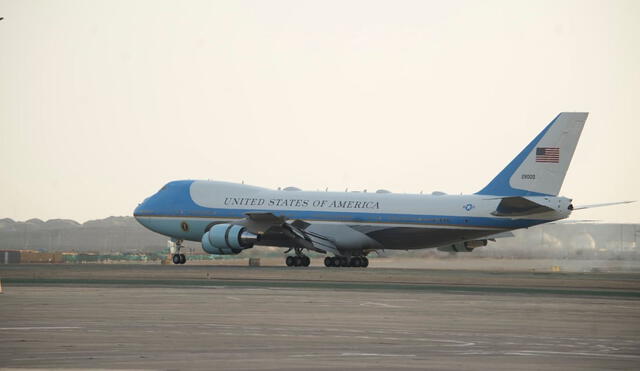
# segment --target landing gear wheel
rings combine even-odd
[[[362,262],[361,267],[365,268],[368,267],[369,263],[369,261],[367,257],[363,257],[362,260]]]
[[[350,266],[353,267],[361,267],[362,265],[362,259],[359,257],[353,257],[350,262]]]
[[[324,262],[325,267],[331,267],[333,264],[332,258],[330,257],[325,257]]]
[[[339,267],[344,266],[340,263],[342,263],[341,259],[338,257],[334,257],[333,256],[332,261],[334,267]]]
[[[180,253],[181,249],[184,247],[183,244],[183,240],[179,240],[171,239],[170,242],[173,246],[174,243],[176,245],[170,248],[170,253],[172,254],[171,259],[174,264],[185,264],[186,260],[186,256],[185,255]]]
[[[299,255],[297,256],[287,256],[285,261],[287,266],[290,267],[296,266],[297,267],[308,267],[310,264],[310,258],[304,255]]]
[[[294,257],[292,256],[287,256],[285,261],[287,266],[290,267],[294,266]]]

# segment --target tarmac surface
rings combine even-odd
[[[570,370],[637,369],[640,364],[640,273],[553,273],[457,271],[415,269],[267,268],[193,266],[85,265],[15,265],[0,267],[4,293],[0,295],[0,368],[142,369],[226,369],[267,370],[296,369],[324,370],[328,369],[545,370]]]

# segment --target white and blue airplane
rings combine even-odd
[[[448,195],[438,192],[429,195],[417,194],[395,194],[382,190],[374,192],[310,192],[291,187],[275,190],[242,184],[217,181],[186,180],[172,181],[141,203],[134,211],[135,218],[146,228],[169,237],[172,242],[172,259],[175,264],[185,264],[186,258],[180,251],[185,240],[201,242],[203,250],[210,254],[237,254],[256,245],[284,247],[295,253],[286,257],[286,266],[309,266],[310,260],[304,251],[312,251],[327,254],[324,262],[327,267],[365,267],[369,264],[367,254],[379,250],[437,248],[444,251],[469,252],[510,231],[564,219],[577,209],[617,204],[626,202],[574,207],[571,199],[558,196],[588,113],[564,113],[560,114],[537,136],[483,189],[472,195]]]

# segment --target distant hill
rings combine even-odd
[[[63,251],[92,251],[105,253],[112,252],[146,252],[159,251],[167,247],[167,238],[152,232],[143,227],[132,217],[125,216],[123,217],[109,217],[105,219],[88,221],[82,224],[72,220],[64,219],[52,219],[45,222],[39,219],[31,219],[24,222],[20,222],[9,219],[0,219],[0,249]]]

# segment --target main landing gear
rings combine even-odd
[[[364,256],[354,256],[350,257],[340,256],[336,256],[332,257],[327,257],[323,260],[326,267],[359,267],[366,268],[369,264],[368,258]],[[288,267],[308,267],[310,264],[310,258],[303,254],[302,249],[298,248],[294,248],[296,256],[287,256],[285,262]],[[289,249],[286,253],[290,251]]]
[[[295,248],[295,250],[296,256],[287,256],[285,262],[288,267],[294,267],[292,266],[301,267],[307,267],[309,266],[311,261],[309,257],[303,254],[302,249],[298,248]]]
[[[183,246],[182,243],[184,241],[180,240],[176,240],[178,241],[174,241],[175,245],[175,248],[170,248],[172,255],[172,262],[175,264],[185,264],[187,259],[185,255],[179,252]]]
[[[369,261],[367,257],[362,256],[362,257],[357,256],[353,257],[344,257],[337,256],[333,257],[327,257],[323,260],[326,267],[361,267],[365,268],[369,266]]]
[[[306,256],[287,256],[286,260],[285,261],[287,266],[290,267],[295,266],[300,267],[298,266],[308,267],[310,264],[310,258]]]

